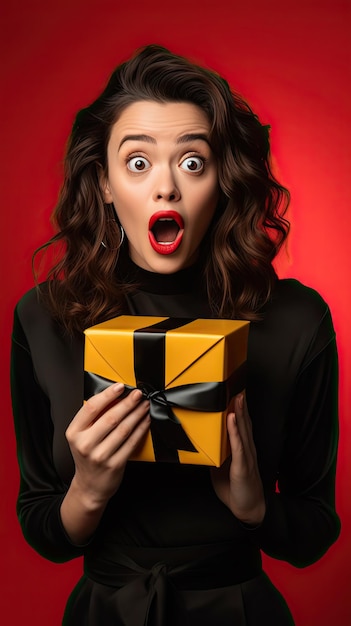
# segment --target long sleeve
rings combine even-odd
[[[13,332],[11,371],[11,381],[18,456],[20,471],[20,489],[18,498],[17,511],[24,536],[30,545],[44,557],[57,562],[66,561],[82,554],[82,550],[71,543],[64,530],[60,516],[60,506],[66,491],[66,485],[56,472],[53,461],[53,424],[50,413],[50,402],[38,383],[34,369],[29,346],[16,309]]]
[[[299,336],[301,345],[305,345],[305,353],[296,372],[295,381],[287,398],[288,412],[276,478],[277,490],[271,480],[266,490],[267,511],[263,524],[252,532],[261,549],[270,556],[287,561],[298,567],[304,567],[318,560],[335,541],[340,533],[340,522],[335,510],[335,480],[338,431],[338,362],[335,335],[329,311],[325,304],[320,298],[316,298],[321,318],[310,339],[304,335],[304,325],[300,326]],[[291,354],[303,354],[301,348]],[[309,327],[308,318],[305,327]]]

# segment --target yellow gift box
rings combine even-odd
[[[150,401],[151,427],[145,439],[131,460],[177,462],[189,464],[220,466],[230,453],[226,424],[226,417],[231,404],[231,399],[245,387],[245,371],[249,322],[232,320],[210,319],[189,319],[123,315],[94,326],[85,331],[85,399],[116,381],[126,384],[126,394],[138,386]]]

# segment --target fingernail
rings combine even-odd
[[[242,410],[244,403],[244,398],[243,394],[240,394],[238,401],[239,405],[239,406]]]
[[[117,393],[121,391],[124,387],[125,386],[121,383],[116,383],[118,384],[113,385],[113,392]]]

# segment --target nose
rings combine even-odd
[[[154,192],[153,196],[155,201],[164,200],[171,202],[175,202],[180,199],[181,195],[179,188],[177,184],[174,176],[170,168],[164,168],[157,177],[155,185]]]

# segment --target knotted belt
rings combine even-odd
[[[107,546],[93,554],[86,554],[84,562],[85,575],[93,581],[116,588],[112,597],[118,619],[127,626],[176,626],[189,624],[182,591],[206,590],[232,586],[228,595],[229,607],[216,606],[217,623],[221,624],[220,613],[233,615],[233,622],[237,626],[246,626],[246,621],[241,597],[240,584],[261,574],[261,558],[259,549],[250,544],[244,544],[238,541],[215,544],[174,548],[155,548]]]

